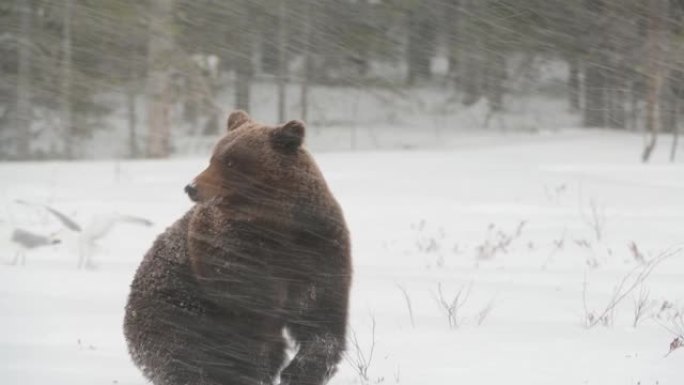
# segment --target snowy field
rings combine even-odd
[[[346,214],[353,240],[355,269],[350,326],[350,350],[332,384],[605,385],[682,385],[684,376],[684,347],[670,352],[670,343],[684,331],[684,253],[675,252],[684,240],[684,163],[671,164],[665,161],[667,139],[663,137],[654,162],[646,166],[638,162],[643,139],[639,135],[594,131],[569,131],[550,134],[520,134],[483,138],[464,136],[447,149],[411,151],[316,153],[316,157]],[[0,164],[0,357],[0,383],[6,385],[145,384],[144,379],[130,361],[122,334],[123,307],[134,271],[153,238],[191,206],[182,187],[206,165],[206,158],[157,161],[105,161]],[[53,236],[62,243],[25,252],[25,265],[11,265],[17,249],[9,240],[15,227]],[[75,219],[84,228],[82,236],[64,228],[42,208],[15,203],[17,199],[49,205]],[[122,221],[92,243],[83,241],[107,226],[115,215],[133,215],[153,221],[152,227]],[[78,269],[80,255],[88,257],[87,268]]]

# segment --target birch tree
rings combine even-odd
[[[19,15],[20,24],[19,28],[17,74],[16,105],[14,113],[14,128],[16,131],[16,153],[18,158],[27,158],[30,156],[31,126],[31,73],[30,69],[32,60],[31,55],[32,13],[31,4],[30,0],[15,0],[15,10]]]
[[[147,61],[148,75],[146,88],[147,100],[147,123],[148,127],[147,140],[147,155],[154,158],[167,157],[170,152],[170,121],[171,97],[170,93],[171,73],[170,63],[173,50],[172,16],[173,0],[150,0],[148,54]]]
[[[660,122],[660,98],[663,81],[663,70],[664,48],[666,36],[664,25],[664,14],[667,8],[667,0],[650,0],[648,10],[647,50],[648,54],[647,69],[647,81],[645,115],[645,125],[647,137],[642,155],[642,162],[648,162],[656,145]]]
[[[73,117],[73,109],[72,100],[73,96],[72,89],[73,82],[72,55],[72,22],[73,0],[64,0],[62,27],[62,49],[61,72],[61,84],[60,88],[61,92],[60,103],[62,127],[62,133],[64,144],[64,154],[67,159],[74,159],[74,145],[75,137]]]

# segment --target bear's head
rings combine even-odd
[[[246,112],[238,110],[230,114],[227,123],[227,131],[215,146],[208,167],[194,179],[192,183],[186,186],[185,191],[194,202],[217,200],[230,204],[243,204],[252,202],[277,204],[279,200],[301,193],[301,189],[320,188],[323,180],[317,167],[306,150],[302,148],[305,132],[304,122],[295,120],[276,126],[270,126],[254,122]]]

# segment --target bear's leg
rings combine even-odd
[[[212,385],[272,385],[285,362],[286,352],[286,342],[282,333],[283,323],[279,318],[261,314],[243,314],[229,323],[222,323],[227,320],[222,320],[221,326],[217,325],[214,330],[218,331],[221,327],[225,328],[223,333],[214,337],[214,341],[224,341],[219,345],[213,345],[210,350],[205,353],[213,359],[204,362],[212,362],[203,374],[203,384]]]
[[[291,332],[299,342],[300,348],[297,354],[287,368],[284,369],[281,375],[281,385],[318,385],[325,384],[332,376],[335,373],[337,364],[340,360],[344,349],[344,339],[331,334],[327,334],[322,330],[315,328],[301,327],[296,331]]]
[[[144,365],[150,367],[149,377],[155,385],[272,385],[284,361],[285,342],[281,332],[276,332],[275,325],[259,316],[247,315],[214,314],[210,317],[190,319],[169,324],[164,337],[153,342],[161,348],[148,353]]]
[[[345,347],[345,342],[347,311],[347,300],[346,291],[336,291],[332,290],[328,293],[335,293],[329,298],[320,299],[314,308],[307,312],[302,319],[289,323],[288,328],[290,332],[299,345],[299,351],[288,366],[283,371],[281,375],[281,385],[318,385],[325,384],[336,371],[337,364],[341,360]]]
[[[184,382],[178,382],[173,384],[204,385],[270,385],[272,381],[264,370],[263,359],[260,349],[260,343],[249,336],[240,336],[232,333],[230,341],[223,341],[219,343],[206,342],[204,346],[195,347],[193,357],[184,357],[184,363],[176,362],[176,365],[187,365]]]
[[[251,328],[251,337],[256,348],[253,360],[257,367],[258,378],[262,384],[269,385],[274,383],[286,362],[287,356],[287,344],[285,336],[283,334],[284,322],[278,317],[265,316],[260,322],[255,320],[245,325]]]
[[[263,343],[263,346],[261,358],[263,365],[260,371],[261,378],[261,382],[268,385],[273,384],[278,374],[282,368],[286,358],[286,345],[284,337],[281,335]]]

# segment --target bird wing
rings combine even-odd
[[[82,231],[82,228],[72,219],[66,215],[55,209],[47,205],[41,204],[31,203],[21,200],[15,200],[15,202],[20,204],[32,206],[37,206],[41,207],[45,209],[58,219],[64,226],[73,231],[80,232]]]
[[[135,224],[137,224],[149,227],[153,225],[153,222],[145,218],[128,215],[121,215],[119,218],[120,221]]]

